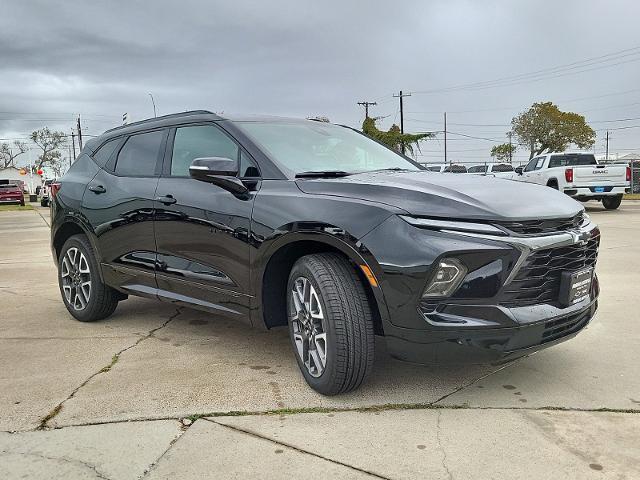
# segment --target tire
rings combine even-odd
[[[618,208],[621,204],[622,199],[622,195],[617,195],[613,197],[606,197],[602,199],[603,206],[608,210],[614,210]]]
[[[25,203],[24,198],[20,203],[19,205],[23,207],[25,206]]]
[[[287,288],[287,301],[289,332],[295,356],[302,374],[311,388],[324,395],[334,395],[351,391],[359,387],[373,368],[375,340],[371,310],[364,287],[353,266],[341,254],[323,253],[304,256],[295,263],[290,273]],[[300,304],[301,297],[308,299],[308,303]],[[308,346],[305,363],[305,340]],[[324,366],[322,355],[322,345],[324,344]]]
[[[100,277],[98,264],[92,247],[86,235],[74,235],[67,240],[62,247],[58,262],[58,282],[63,301],[70,314],[79,321],[88,322],[100,320],[109,316],[114,312],[121,297],[116,290],[104,284]],[[86,282],[90,282],[87,289]]]

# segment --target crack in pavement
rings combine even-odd
[[[42,218],[42,219],[48,227],[50,227],[50,223],[49,222],[40,212],[37,208],[33,210]]]
[[[232,411],[214,412],[175,416],[167,415],[151,416],[132,418],[73,423],[56,427],[55,430],[76,427],[106,425],[137,422],[148,422],[174,420],[179,421],[184,418],[191,419],[195,424],[195,420],[204,419],[243,416],[260,416],[297,415],[317,413],[346,413],[351,412],[364,413],[386,411],[431,410],[495,410],[531,412],[539,411],[544,412],[604,413],[630,414],[631,415],[640,414],[640,409],[620,409],[603,407],[595,408],[562,407],[556,406],[530,407],[511,407],[507,406],[501,407],[493,406],[473,407],[466,404],[454,405],[438,405],[423,403],[425,404],[389,404],[347,408],[333,407],[267,410],[263,411]],[[31,432],[41,430],[40,428],[31,429],[11,430],[0,430],[3,433],[15,434]]]
[[[182,427],[178,435],[173,439],[172,439],[167,447],[144,471],[142,475],[138,476],[138,480],[145,478],[157,466],[160,461],[173,447],[184,435],[186,432],[193,424],[189,425],[185,425],[180,422]]]
[[[442,453],[442,465],[447,473],[449,479],[453,480],[453,476],[447,464],[447,456],[446,451],[442,443],[441,436],[441,422],[442,410],[439,410],[438,412],[436,424],[436,440],[439,448]]]
[[[505,369],[515,365],[520,362],[538,352],[535,352],[530,355],[517,359],[512,362],[505,364],[501,366],[497,369],[481,376],[477,378],[466,384],[460,386],[456,388],[452,391],[444,395],[438,399],[429,404],[434,405],[459,392],[474,385],[478,382]]]
[[[302,453],[333,463],[370,476],[384,480],[391,480],[391,478],[359,467],[354,466],[338,460],[330,458],[314,452],[293,445],[289,443],[267,437],[253,431],[233,426],[220,423],[208,418],[204,418],[204,420],[226,428],[228,428],[234,431],[246,434],[255,438],[261,439],[293,450]]]
[[[103,373],[108,372],[119,359],[120,355],[129,350],[135,347],[145,340],[153,336],[158,331],[165,327],[182,312],[179,306],[175,313],[159,326],[148,331],[146,335],[140,337],[132,344],[122,349],[115,354],[109,364],[91,375],[86,379],[77,387],[61,402],[52,409],[41,421],[36,430],[43,430],[49,427],[48,423],[59,414],[64,404],[69,400],[74,397],[77,392],[91,381],[95,377]]]
[[[77,459],[68,458],[67,456],[57,457],[48,456],[32,452],[20,452],[9,450],[4,450],[0,452],[0,456],[15,455],[34,457],[57,462],[61,462],[84,466],[94,472],[98,478],[105,480],[111,480],[106,475],[98,470],[96,466],[88,462]]]

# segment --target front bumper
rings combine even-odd
[[[564,341],[576,335],[592,320],[596,312],[599,287],[595,274],[589,296],[571,306],[564,306],[548,297],[541,301],[513,296],[514,285],[521,281],[518,273],[530,269],[529,259],[541,257],[537,254],[555,249],[559,258],[573,252],[573,247],[590,245],[599,238],[599,230],[591,223],[578,230],[539,236],[517,235],[499,238],[478,234],[423,230],[392,220],[363,238],[363,242],[379,262],[375,271],[381,291],[375,298],[383,298],[383,304],[378,304],[388,351],[393,356],[402,360],[419,363],[500,363]],[[428,302],[421,298],[425,285],[439,259],[445,257],[456,257],[471,269],[461,287],[450,297]],[[394,238],[394,249],[385,248],[385,238]],[[560,267],[550,265],[548,273],[562,271]],[[571,271],[583,269],[581,265],[572,264]]]
[[[408,329],[393,329],[385,332],[388,352],[395,358],[413,363],[428,364],[472,364],[503,363],[560,343],[574,337],[588,325],[595,315],[597,307],[597,300],[593,300],[587,306],[575,311],[536,322],[515,327],[474,329],[458,328],[448,329],[440,332]]]

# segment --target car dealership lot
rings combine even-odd
[[[606,211],[597,203],[586,207],[603,232],[598,271],[602,289],[599,313],[591,325],[573,340],[505,366],[429,367],[404,364],[386,357],[380,341],[374,376],[356,392],[336,397],[322,397],[311,390],[300,375],[284,329],[261,332],[200,312],[136,298],[121,303],[111,319],[91,324],[74,322],[61,302],[48,244],[48,209],[0,214],[0,478],[13,478],[26,474],[56,478],[140,478],[198,478],[207,474],[220,478],[295,478],[305,471],[343,478],[520,478],[535,475],[541,478],[637,478],[640,453],[640,349],[638,284],[640,279],[640,202],[624,202],[619,211]]]

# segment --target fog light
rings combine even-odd
[[[467,271],[466,267],[458,260],[453,258],[445,258],[440,261],[434,274],[423,293],[423,297],[442,297],[451,295],[458,287],[466,275]]]

